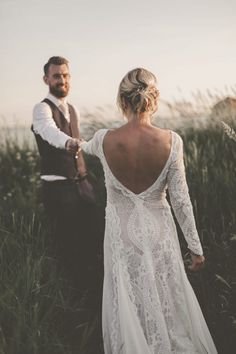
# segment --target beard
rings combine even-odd
[[[60,84],[56,84],[58,85],[50,86],[49,85],[49,90],[51,94],[58,98],[62,98],[67,96],[69,91],[70,86],[69,85],[69,84],[62,85]]]

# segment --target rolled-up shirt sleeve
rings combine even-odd
[[[64,149],[65,147],[66,141],[71,138],[71,137],[61,131],[56,125],[54,120],[53,119],[51,110],[48,104],[42,102],[37,104],[36,104],[33,110],[33,131],[41,136],[43,140],[47,141],[49,144],[55,146],[53,147]]]

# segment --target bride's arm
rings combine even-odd
[[[183,158],[183,144],[182,139],[178,136],[179,141],[178,142],[176,158],[172,161],[167,177],[168,188],[171,204],[175,214],[177,220],[183,232],[185,238],[187,242],[189,248],[193,255],[192,258],[194,264],[196,257],[200,257],[199,259],[201,262],[204,261],[203,252],[201,244],[196,227],[193,211],[186,180],[185,169]]]
[[[86,153],[91,155],[95,155],[99,157],[99,153],[100,149],[99,150],[100,144],[100,140],[102,133],[103,130],[101,129],[96,132],[91,140],[87,141],[80,141],[80,148]]]

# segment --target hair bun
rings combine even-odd
[[[156,101],[159,93],[156,87],[156,77],[150,72],[145,69],[141,68],[137,68],[127,73],[127,74],[122,80],[120,84],[118,93],[117,102],[119,107],[120,107],[124,113],[128,107],[134,112],[137,113],[144,112],[148,110],[154,112],[156,107]]]

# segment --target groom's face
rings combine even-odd
[[[67,96],[69,91],[70,85],[69,86],[70,76],[68,67],[66,64],[58,65],[51,64],[49,67],[48,73],[44,77],[44,82],[49,86],[49,90],[51,94],[58,98],[62,98]]]

